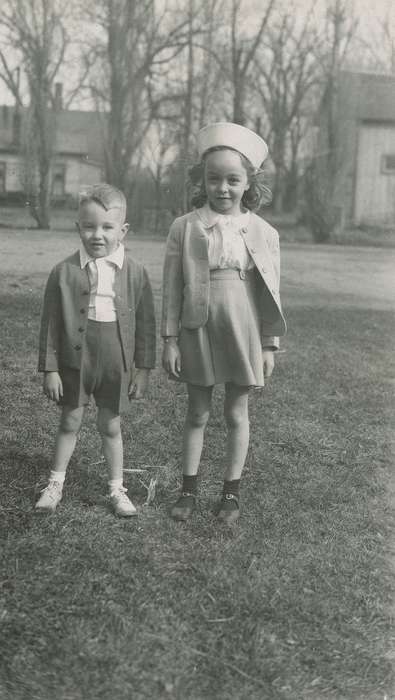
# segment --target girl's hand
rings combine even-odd
[[[262,352],[263,367],[264,375],[267,379],[270,377],[273,371],[274,367],[274,353],[272,350],[264,349]]]
[[[150,369],[137,369],[136,373],[129,386],[128,393],[129,399],[138,399],[142,398],[146,395],[148,388],[149,379],[149,375]]]
[[[162,363],[163,367],[168,374],[178,377],[180,373],[181,369],[181,355],[177,341],[176,337],[170,338],[164,343],[162,358]]]
[[[58,403],[61,397],[63,397],[63,387],[61,379],[59,374],[56,370],[51,372],[45,372],[43,382],[43,390],[48,399]]]

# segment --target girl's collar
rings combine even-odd
[[[250,215],[250,211],[248,210],[237,215],[224,215],[216,212],[206,203],[204,206],[196,210],[196,212],[206,228],[211,228],[215,225],[222,222],[223,223],[236,224],[241,227],[246,224]]]

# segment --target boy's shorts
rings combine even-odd
[[[85,406],[89,404],[91,395],[95,398],[96,405],[101,408],[107,408],[117,415],[129,408],[128,390],[130,379],[130,371],[125,371],[124,367],[118,322],[100,322],[89,319],[87,327],[82,357],[81,369],[62,368],[59,372],[62,380],[63,388],[63,397],[59,403],[74,408]]]

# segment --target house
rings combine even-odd
[[[386,226],[395,224],[395,76],[360,72],[342,71],[339,75],[335,96],[333,115],[336,137],[336,168],[334,204],[338,211],[338,218],[343,226],[349,224]],[[319,130],[325,122],[325,112],[321,112]]]
[[[54,201],[64,202],[77,196],[82,187],[104,179],[104,145],[105,117],[97,112],[80,111],[57,109],[56,114],[56,132],[54,154],[51,169],[51,194]],[[21,110],[11,106],[3,105],[0,109],[0,198],[4,201],[19,200],[26,189],[26,158],[21,151],[21,136],[27,116],[27,110]]]

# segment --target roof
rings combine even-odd
[[[57,127],[55,152],[59,155],[71,155],[84,157],[96,162],[104,163],[104,138],[107,119],[107,114],[98,112],[70,110],[60,110],[57,114]],[[16,112],[15,107],[3,105],[0,109],[0,152],[15,152],[16,148],[13,126]],[[22,122],[28,112],[25,108],[20,111]]]
[[[349,117],[359,120],[380,121],[395,121],[395,75],[361,72],[341,71],[339,78],[338,92],[339,108],[342,113],[346,112]]]

